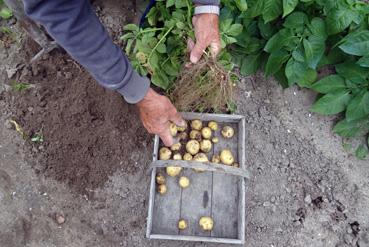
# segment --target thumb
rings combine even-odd
[[[184,127],[186,124],[181,115],[179,115],[181,114],[177,112],[173,114],[169,117],[169,120],[178,126]]]
[[[190,61],[193,63],[197,63],[199,61],[207,46],[207,45],[201,42],[197,42],[191,52],[190,57]]]

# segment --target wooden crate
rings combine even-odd
[[[240,169],[219,164],[206,164],[190,161],[164,161],[158,160],[159,144],[159,136],[155,137],[151,178],[151,183],[146,236],[150,239],[158,239],[211,242],[234,244],[244,244],[245,239],[245,191],[247,172],[245,166],[245,120],[243,116],[234,115],[187,113],[181,113],[185,120],[199,119],[206,122],[212,120],[217,121],[220,129],[225,125],[231,125],[235,130],[235,136],[230,139],[219,138],[219,143],[213,145],[213,149],[209,155],[209,159],[214,154],[225,148],[230,149],[240,165]],[[159,171],[165,174],[165,169],[167,165],[185,167],[180,174],[189,177],[191,184],[188,188],[183,189],[178,186],[178,177],[168,177],[166,182],[168,189],[166,195],[161,195],[156,192],[155,176]],[[210,232],[205,232],[200,229],[198,222],[201,216],[211,216],[214,221],[214,229]],[[179,231],[178,226],[178,221],[181,217],[188,221],[188,229]],[[195,172],[192,168],[201,168],[207,170],[201,173]],[[221,136],[219,129],[214,136]]]

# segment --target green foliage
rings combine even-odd
[[[0,19],[6,19],[4,20],[11,18],[13,15],[12,11],[8,8],[5,5],[2,0],[0,0]]]
[[[34,87],[34,85],[27,83],[20,83],[15,81],[14,80],[11,84],[13,90],[18,91],[20,92],[28,89]]]
[[[35,143],[42,143],[44,140],[43,135],[38,133],[36,134],[35,134],[31,137],[31,141]]]

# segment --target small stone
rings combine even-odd
[[[276,197],[274,196],[273,195],[270,199],[270,200],[273,204],[276,200]]]
[[[263,203],[263,206],[266,207],[270,207],[271,205],[271,203],[267,201]]]
[[[311,204],[312,202],[311,196],[308,194],[305,198],[304,200],[306,204]]]
[[[296,226],[300,226],[301,224],[302,223],[298,220],[296,221],[294,221],[293,225]]]
[[[65,223],[65,219],[64,215],[60,213],[56,213],[55,218],[55,219],[58,224],[62,224]]]
[[[11,129],[13,127],[12,123],[8,120],[7,120],[4,125],[6,125],[4,126],[8,129]]]
[[[345,233],[344,238],[345,243],[350,245],[351,243],[352,245],[353,240],[353,236],[350,234],[346,234]]]
[[[33,112],[34,108],[30,106],[31,107],[29,107],[26,109],[30,112]]]
[[[66,79],[71,79],[72,77],[72,73],[70,72],[65,72],[64,74]]]

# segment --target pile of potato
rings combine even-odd
[[[212,149],[213,145],[216,145],[219,141],[218,137],[214,136],[214,132],[218,131],[218,123],[214,121],[209,121],[205,127],[203,122],[199,120],[192,120],[190,123],[190,130],[187,123],[185,127],[179,127],[174,124],[169,125],[172,136],[179,138],[179,142],[173,145],[169,148],[165,147],[160,148],[159,153],[159,160],[183,160],[190,161],[220,163],[231,166],[239,167],[238,163],[236,162],[232,153],[229,149],[224,149],[218,154],[213,155],[210,162],[207,155]],[[164,175],[159,172],[156,176],[157,190],[162,196],[167,192],[166,179]],[[212,217],[204,216],[199,219],[199,225],[203,231],[209,231],[213,229],[214,223]],[[167,166],[166,171],[167,175],[171,177],[177,177],[181,172],[183,167]],[[221,135],[225,138],[232,138],[235,134],[234,129],[230,126],[224,126],[221,131]],[[184,189],[190,186],[190,181],[188,177],[182,176],[178,179],[179,186]],[[187,221],[181,218],[178,222],[178,228],[181,230],[187,229],[188,225]],[[198,172],[202,172],[202,169],[193,169]]]

